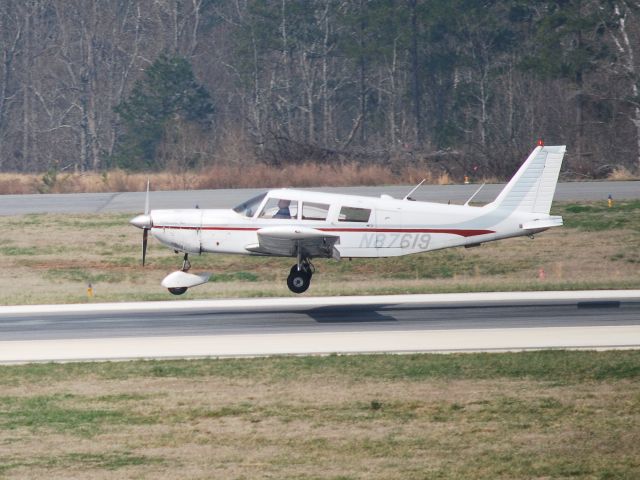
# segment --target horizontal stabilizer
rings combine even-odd
[[[536,220],[525,223],[522,225],[522,229],[527,230],[543,229],[561,226],[563,225],[563,220],[561,216],[554,216],[544,219]]]

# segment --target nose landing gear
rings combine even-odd
[[[176,295],[181,295],[185,293],[188,289],[188,287],[170,287],[172,288],[168,288],[168,290],[171,294]],[[186,273],[191,267],[190,261],[188,259],[188,253],[185,253],[183,259],[183,264],[181,270],[181,271]]]
[[[182,271],[184,272],[188,272],[191,267],[191,264],[189,260],[188,259],[188,253],[185,253],[183,259]]]
[[[185,293],[188,289],[187,287],[176,287],[174,288],[168,288],[168,290],[171,294],[176,295],[181,295]]]
[[[191,265],[188,259],[188,253],[184,254],[182,269],[174,272],[166,276],[161,283],[172,295],[183,295],[189,288],[203,284],[208,282],[210,277],[209,273],[194,274],[188,273]]]

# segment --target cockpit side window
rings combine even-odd
[[[371,210],[362,208],[343,206],[340,211],[338,218],[338,222],[357,222],[366,223],[369,221],[371,214]]]
[[[267,193],[265,192],[248,200],[237,206],[233,210],[241,215],[252,218],[255,213],[259,207]]]
[[[309,220],[322,221],[326,220],[329,212],[330,205],[321,203],[303,202],[302,211],[302,220]]]
[[[259,215],[259,218],[274,219],[296,219],[298,211],[298,203],[299,202],[281,198],[269,198]]]

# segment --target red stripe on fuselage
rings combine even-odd
[[[362,233],[436,233],[457,235],[465,237],[469,237],[494,233],[496,232],[492,230],[476,230],[454,229],[440,229],[418,228],[320,228],[310,227],[320,231],[329,232]],[[155,226],[152,228],[163,229],[194,230],[219,231],[256,231],[264,227],[205,227],[183,226]]]
[[[368,232],[383,233],[440,233],[457,235],[467,237],[495,233],[495,231],[489,230],[474,230],[452,229],[442,229],[414,228],[397,229],[373,228],[369,229],[365,228],[341,229],[342,228],[319,228],[318,230],[330,232],[339,232],[343,231],[352,232],[360,232],[364,233]]]

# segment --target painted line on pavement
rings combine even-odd
[[[77,361],[216,357],[228,357],[324,354],[393,353],[436,352],[518,351],[536,349],[621,349],[638,348],[640,344],[640,326],[555,327],[506,329],[429,330],[358,332],[324,332],[304,333],[186,336],[22,341],[0,341],[0,363],[17,363],[55,361]]]

